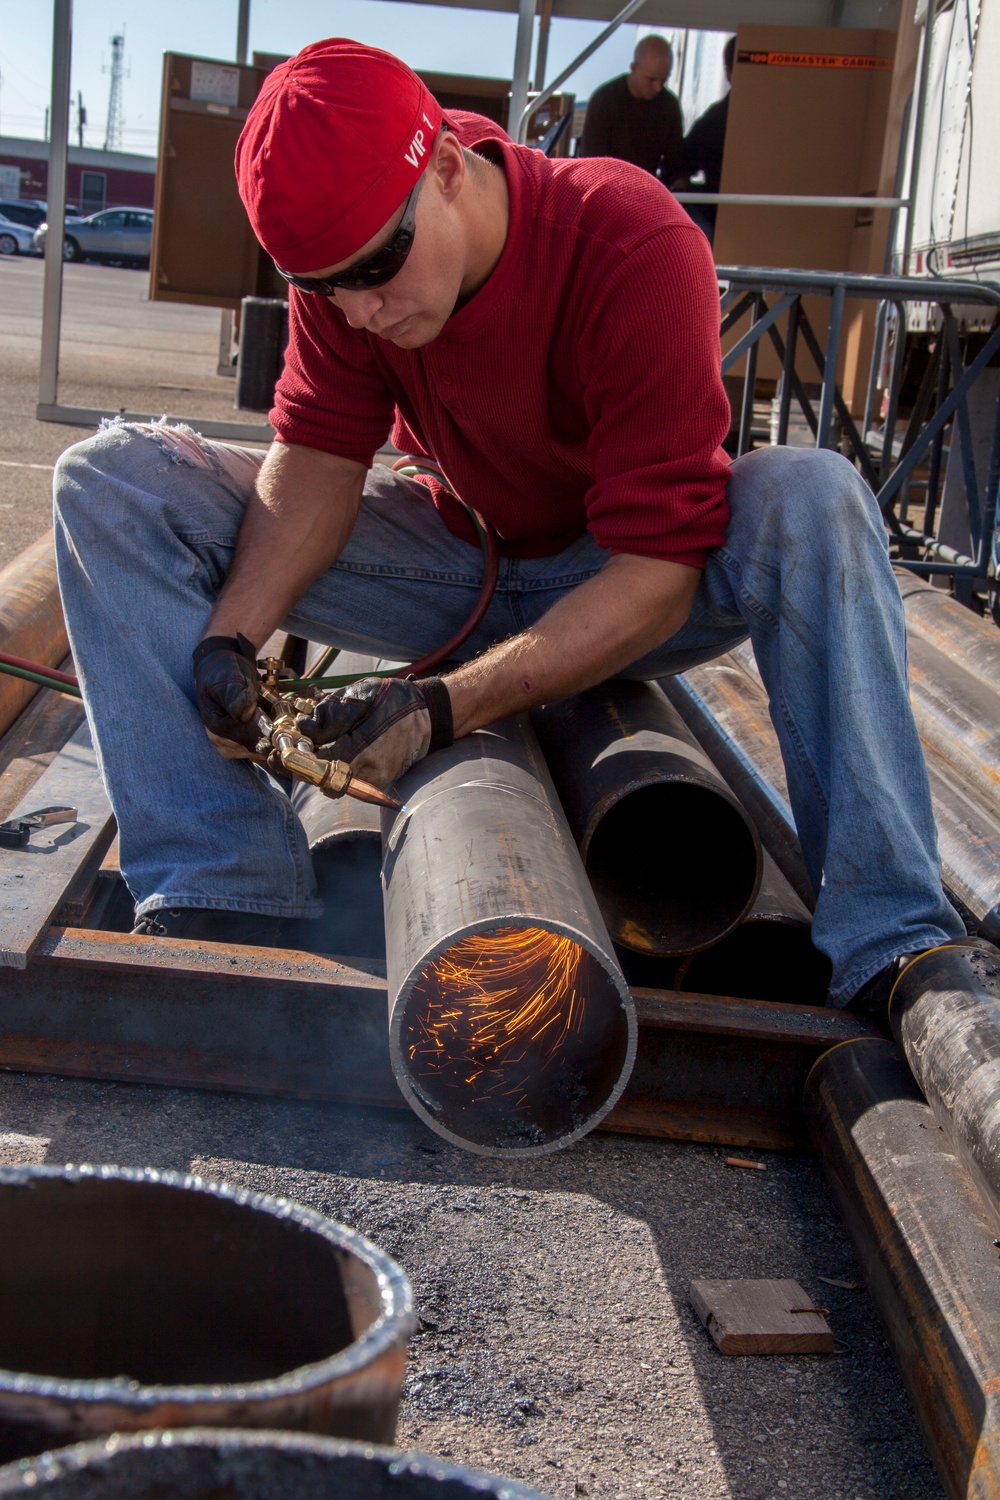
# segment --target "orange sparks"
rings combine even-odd
[[[516,1109],[527,1105],[526,1086],[557,1057],[572,1033],[582,1031],[587,1000],[578,983],[583,950],[572,939],[537,928],[506,927],[489,934],[468,935],[426,967],[410,1005],[409,1059],[419,1073],[449,1087],[466,1088],[475,1083],[479,1099],[499,1094],[517,1099]]]

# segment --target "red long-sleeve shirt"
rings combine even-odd
[[[459,494],[493,523],[509,556],[552,555],[588,529],[605,549],[704,566],[707,551],[725,536],[728,461],[720,446],[731,419],[720,373],[719,298],[708,242],[662,185],[629,163],[600,159],[554,161],[509,141],[496,126],[478,116],[454,112],[448,118],[463,145],[502,160],[509,190],[510,224],[502,257],[486,283],[425,347],[408,351],[349,325],[330,300],[291,290],[290,341],[271,419],[280,441],[321,449],[368,465],[389,434],[401,450],[436,457]],[[464,513],[432,482],[435,503],[453,533],[472,538]]]

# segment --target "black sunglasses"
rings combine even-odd
[[[364,260],[329,278],[317,278],[290,273],[275,265],[279,275],[289,284],[306,293],[330,296],[339,288],[361,290],[379,287],[387,283],[397,275],[406,260],[414,242],[416,201],[426,173],[422,173],[405,202],[401,221],[387,243]]]

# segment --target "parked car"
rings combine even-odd
[[[89,259],[149,265],[153,220],[152,210],[143,208],[116,208],[104,210],[84,218],[66,217],[64,228],[64,261]],[[34,246],[43,253],[48,224],[43,223],[34,231]]]
[[[33,242],[34,232],[31,228],[11,220],[0,213],[0,256],[10,256],[18,254],[32,254],[37,253]]]
[[[46,219],[46,204],[40,200],[26,199],[8,200],[0,199],[0,215],[9,220],[26,227],[33,231]]]

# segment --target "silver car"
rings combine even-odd
[[[33,230],[29,227],[13,221],[0,214],[0,256],[10,256],[18,254],[35,254],[33,243]]]
[[[85,218],[65,218],[63,258],[67,261],[89,259],[148,265],[152,237],[153,211],[145,208],[114,208],[100,211]],[[41,224],[33,235],[35,248],[43,252],[48,224]]]

